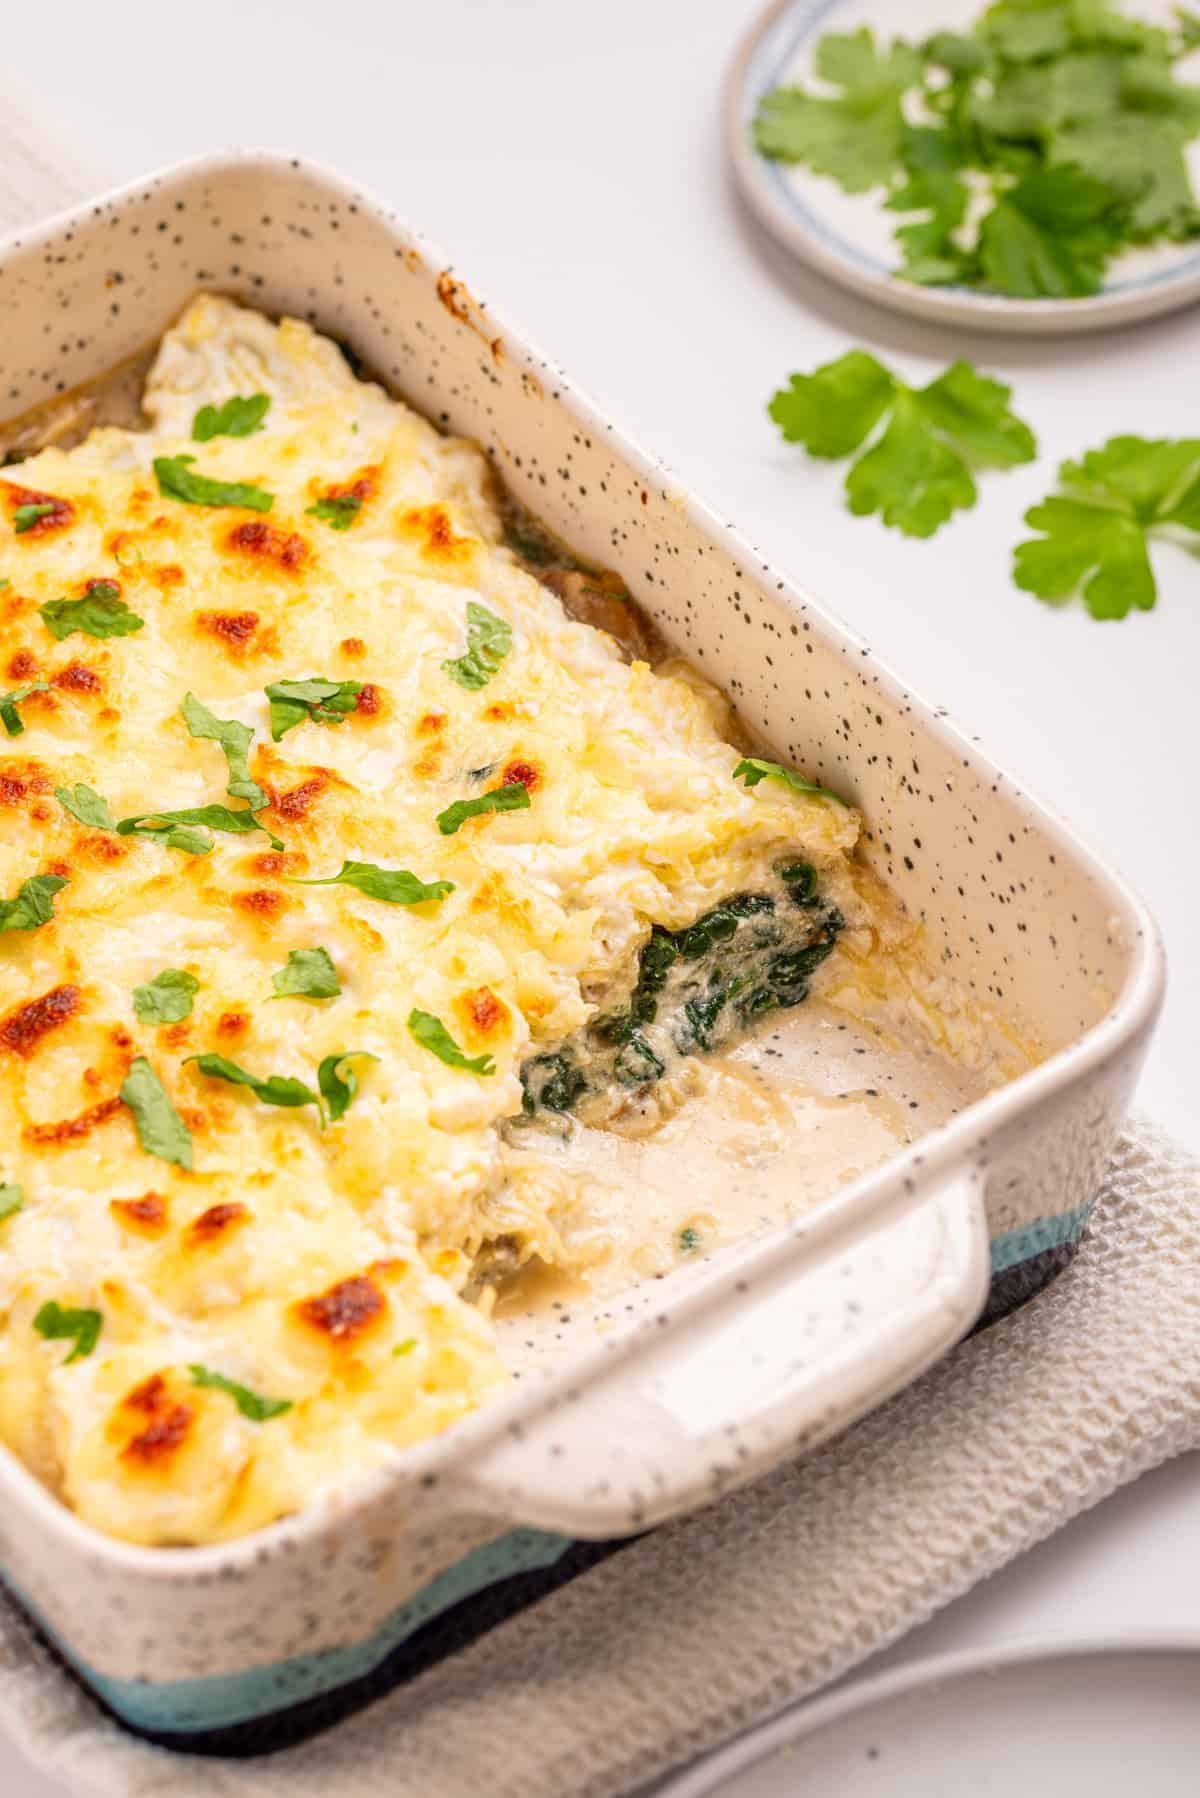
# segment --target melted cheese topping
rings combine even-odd
[[[846,860],[860,828],[854,811],[765,782],[752,792],[736,780],[724,704],[694,677],[627,664],[611,637],[574,621],[505,546],[485,457],[351,374],[337,348],[308,329],[204,296],[166,336],[144,395],[150,430],[98,429],[75,450],[45,449],[0,478],[0,690],[47,682],[20,705],[24,735],[0,741],[0,898],[39,872],[67,876],[50,923],[0,934],[0,1180],[22,1185],[24,1208],[0,1223],[0,1436],[88,1522],[142,1542],[202,1542],[256,1528],[460,1417],[507,1378],[488,1321],[460,1295],[473,1255],[490,1234],[519,1227],[548,1260],[563,1252],[552,1211],[582,1184],[514,1180],[514,1155],[496,1125],[521,1110],[520,1062],[583,1025],[655,923],[676,930],[790,853],[808,858],[849,925],[821,981],[861,991],[883,909]],[[216,835],[208,856],[80,825],[53,792],[87,782],[119,817],[230,801],[220,746],[190,736],[179,707],[190,690],[217,716],[255,727],[250,771],[270,796],[266,834]],[[343,1118],[322,1129],[315,1108],[281,1109],[203,1075],[187,1057],[216,1051],[252,1071],[314,1083],[322,1058],[353,1049],[361,1088]],[[150,1060],[193,1139],[194,1172],[146,1153],[119,1090],[134,1058]],[[335,727],[306,722],[271,743],[265,685],[314,676],[364,682],[357,710]],[[38,607],[111,581],[144,628],[126,636],[53,638]],[[187,504],[159,492],[152,458],[180,454],[209,479],[256,484],[274,497],[270,512]],[[412,906],[386,903],[350,887],[290,884],[335,874],[348,858],[454,883],[448,897]],[[509,624],[513,647],[485,687],[467,690],[443,666],[465,651],[471,600]],[[272,981],[291,951],[324,947],[334,961],[341,995],[317,1002],[274,996]],[[167,967],[199,982],[191,1016],[159,1027],[137,1020],[132,993]],[[271,396],[262,430],[192,442],[196,409],[256,392]],[[79,1358],[33,1325],[46,1301],[102,1313],[98,1347]],[[529,809],[487,814],[444,836],[435,819],[448,805],[502,783],[525,785]],[[437,1016],[466,1055],[493,1058],[487,1076],[445,1065],[406,1028],[414,1007]],[[194,1383],[195,1365],[292,1407],[259,1422],[222,1389]],[[350,528],[337,531],[308,508],[338,490],[362,499]],[[19,507],[50,507],[18,534]]]

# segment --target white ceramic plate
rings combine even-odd
[[[1023,1791],[1051,1798],[1126,1798],[1135,1786],[1139,1798],[1196,1798],[1200,1774],[1200,1634],[1133,1643],[1092,1642],[949,1656],[900,1667],[796,1708],[717,1754],[661,1790],[660,1798],[890,1798],[977,1798]]]
[[[827,31],[848,32],[867,25],[882,41],[898,36],[918,43],[938,30],[963,30],[985,10],[981,0],[839,0],[775,0],[741,44],[728,77],[725,107],[727,144],[740,189],[761,221],[779,242],[829,278],[897,312],[977,330],[1031,334],[1061,334],[1138,321],[1200,299],[1200,240],[1136,249],[1115,259],[1105,288],[1096,296],[1072,300],[1020,300],[958,288],[924,288],[893,278],[899,259],[891,233],[905,217],[882,210],[880,192],[849,195],[833,180],[759,156],[751,141],[751,124],[761,98],[774,87],[809,80],[816,41]],[[1127,0],[1126,11],[1151,23],[1172,23],[1171,0]],[[1188,149],[1193,179],[1200,192],[1200,139]],[[1200,78],[1200,51],[1183,70],[1185,77]]]

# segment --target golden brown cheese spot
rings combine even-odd
[[[182,585],[186,577],[184,569],[176,563],[155,565],[146,571],[150,580],[164,593]]]
[[[435,736],[444,730],[447,722],[447,717],[446,713],[430,711],[424,714],[418,721],[416,727],[416,733],[421,736]]]
[[[226,547],[259,563],[271,563],[289,573],[296,573],[302,568],[308,557],[309,547],[304,537],[296,533],[288,533],[262,519],[251,519],[235,525],[225,538]]]
[[[502,1033],[509,1019],[509,1007],[486,985],[462,995],[456,1001],[456,1007],[474,1036],[485,1039]]]
[[[38,673],[40,665],[37,657],[31,649],[24,648],[14,653],[7,666],[6,673],[9,678],[17,682],[27,681]]]
[[[266,851],[250,857],[242,864],[248,871],[262,875],[279,877],[301,874],[307,866],[307,856],[301,852],[287,851]]]
[[[308,779],[296,787],[272,797],[271,808],[279,818],[287,822],[294,823],[306,818],[321,795],[331,784],[333,777],[328,771],[319,769]]]
[[[148,1238],[157,1238],[165,1232],[168,1221],[168,1203],[164,1196],[155,1192],[148,1192],[141,1198],[111,1200],[108,1208],[118,1223],[138,1234]]]
[[[246,1013],[236,1011],[223,1012],[217,1022],[216,1028],[218,1036],[227,1039],[240,1038],[249,1029],[250,1020]]]
[[[502,771],[501,785],[521,784],[530,794],[542,784],[542,775],[537,765],[523,759],[514,759],[508,763]]]
[[[10,758],[0,776],[0,804],[17,805],[28,795],[49,795],[55,783],[46,774],[40,763],[32,759],[20,761]]]
[[[212,637],[223,647],[236,656],[262,652],[268,645],[268,640],[273,634],[268,631],[259,636],[259,615],[252,611],[223,612],[200,612],[194,615],[194,622],[198,630]]]
[[[460,562],[472,555],[476,546],[474,539],[459,536],[455,533],[450,515],[444,506],[434,503],[425,506],[408,509],[400,515],[398,522],[402,531],[419,543],[422,553],[432,559],[448,563]]]
[[[75,507],[72,502],[58,496],[25,487],[9,481],[0,481],[0,494],[7,508],[11,520],[22,506],[50,506],[52,510],[37,518],[20,535],[18,540],[26,542],[53,534],[66,528],[75,520]]]
[[[383,697],[381,689],[373,683],[364,683],[358,696],[356,712],[352,716],[374,717],[379,715],[383,708]]]
[[[233,894],[233,903],[253,919],[264,922],[272,922],[282,915],[291,903],[289,897],[276,889],[258,888]]]
[[[209,1207],[189,1224],[184,1234],[185,1247],[195,1248],[211,1246],[223,1240],[233,1231],[249,1222],[252,1214],[242,1202],[230,1201]]]
[[[74,661],[61,670],[52,677],[52,686],[70,692],[94,694],[100,692],[102,685],[101,679],[94,669],[79,661]]]
[[[360,638],[352,636],[342,640],[338,647],[343,654],[352,659],[360,659],[365,656],[367,647],[364,641]]]
[[[18,776],[0,773],[0,805],[17,806],[24,800],[28,791],[26,783]]]
[[[75,858],[100,865],[112,865],[124,859],[130,852],[132,846],[130,841],[102,831],[83,829],[72,842],[72,853]],[[38,814],[38,808],[34,807],[34,816]]]
[[[340,1281],[323,1293],[298,1303],[294,1309],[301,1320],[334,1343],[346,1344],[358,1339],[381,1319],[387,1308],[386,1299],[369,1275],[359,1275]]]
[[[79,1141],[124,1110],[124,1104],[118,1095],[98,1103],[73,1118],[26,1126],[23,1132],[24,1139],[34,1144],[59,1146]]]
[[[171,1461],[190,1433],[195,1414],[192,1407],[174,1398],[162,1374],[156,1374],[143,1381],[128,1394],[117,1409],[117,1429],[134,1427],[134,1432],[121,1451],[122,1459],[137,1464],[146,1469],[160,1469]]]
[[[159,1040],[168,1048],[179,1048],[187,1045],[191,1039],[191,1023],[187,1020],[181,1020],[162,1028],[159,1033]]]
[[[34,1000],[17,1008],[0,1021],[0,1046],[26,1058],[32,1055],[46,1034],[64,1025],[81,1008],[81,995],[77,986],[60,985]]]
[[[54,808],[42,799],[34,803],[30,809],[30,817],[40,823],[49,822],[55,815]]]

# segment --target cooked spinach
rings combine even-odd
[[[524,1114],[573,1112],[585,1100],[590,1114],[609,1105],[615,1110],[630,1093],[661,1080],[682,1056],[715,1049],[766,1013],[798,1005],[807,996],[813,974],[830,953],[844,924],[839,910],[820,895],[815,869],[803,860],[791,860],[776,865],[771,892],[734,894],[677,932],[655,925],[639,952],[633,986],[624,1005],[596,1016],[583,1030],[554,1050],[529,1058],[520,1069]]]

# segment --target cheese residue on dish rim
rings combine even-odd
[[[64,1501],[101,1530],[148,1544],[214,1541],[262,1526],[453,1423],[508,1378],[478,1282],[490,1252],[587,1278],[604,1264],[637,1272],[640,1227],[676,1243],[678,1219],[612,1202],[623,1176],[582,1165],[559,1134],[504,1124],[522,1114],[521,1064],[582,1030],[630,969],[652,926],[678,932],[731,894],[753,891],[784,856],[803,855],[846,924],[813,989],[840,1017],[906,1014],[926,1043],[993,1076],[986,1030],[921,968],[912,930],[851,856],[860,827],[853,809],[767,781],[746,789],[725,703],[690,672],[626,662],[612,637],[574,620],[508,547],[485,457],[351,374],[338,349],[306,326],[201,296],[164,339],[144,393],[149,430],[98,428],[76,449],[43,449],[0,477],[0,695],[13,692],[21,734],[0,738],[0,901],[37,875],[61,878],[48,921],[0,932],[0,1189],[11,1196],[0,1230],[0,1436]],[[267,685],[316,679],[352,685],[346,713],[293,702],[292,727],[272,741]],[[624,1124],[632,1141],[731,1072],[690,1063]],[[197,410],[259,394],[270,403],[245,435],[192,436]],[[193,735],[181,709],[189,693],[212,717],[254,730],[241,773],[211,736]],[[429,893],[412,904],[356,884],[329,883],[347,861],[414,875]],[[325,998],[278,994],[276,975],[322,950],[338,990]],[[166,969],[191,977],[163,1022],[133,1000]],[[509,635],[459,680],[481,606]],[[243,814],[232,830],[184,822],[169,839],[160,816],[216,806]],[[520,808],[476,810],[448,831],[448,808],[516,788]],[[60,633],[90,602],[117,631]],[[894,1116],[866,1156],[877,1159],[905,1137]],[[78,817],[82,784],[109,809]],[[256,787],[260,828],[243,828]]]

